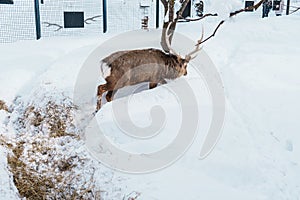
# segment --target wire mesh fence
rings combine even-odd
[[[0,0],[0,43],[11,42],[19,40],[31,40],[37,38],[37,30],[40,30],[41,37],[60,36],[72,36],[100,34],[103,32],[102,11],[103,13],[102,0],[55,0],[51,1],[31,0],[15,0],[13,4],[1,4]],[[67,28],[66,23],[81,24],[81,26],[68,26],[72,28]],[[72,13],[74,17],[69,18],[69,21],[66,21],[66,13]],[[76,17],[78,13],[83,17]],[[40,20],[36,21],[36,14],[39,19]],[[34,9],[38,6],[38,10]]]
[[[42,37],[57,36],[69,36],[88,35],[92,35],[101,34],[103,31],[103,12],[102,1],[98,0],[58,0],[56,1],[45,1],[44,4],[40,4],[40,10]],[[72,28],[65,28],[69,20],[66,21],[66,13],[73,13],[73,21],[78,22],[77,25],[79,26],[67,26],[68,27],[74,27]],[[82,17],[75,17],[80,15]]]
[[[147,28],[155,28],[158,24],[156,20],[162,20],[163,14],[163,9],[162,5],[157,7],[160,1],[148,0],[63,0],[14,0],[14,4],[2,4],[1,2],[13,1],[11,0],[0,0],[0,43],[11,42],[22,40],[29,40],[36,39],[39,34],[43,37],[60,36],[76,36],[99,35],[106,31],[105,23],[109,32],[120,32],[143,28],[143,23],[147,18]],[[300,4],[300,0],[290,0],[290,13],[299,10]],[[104,1],[108,5],[104,10]],[[287,0],[285,0],[285,10]],[[299,15],[300,11],[295,14]],[[39,20],[36,22],[37,16]],[[36,10],[38,5],[38,12]],[[105,12],[107,15],[103,16]]]
[[[149,19],[148,24],[149,27],[154,28],[155,26],[155,21],[156,17],[155,8],[156,8],[155,1],[149,1],[149,4],[142,4],[140,0],[135,0],[127,1],[121,0],[123,1],[108,1],[107,9],[108,11],[108,20],[107,18],[108,26],[108,32],[117,32],[133,30],[142,28],[142,21],[146,16]]]
[[[142,28],[142,19],[148,18],[147,27],[154,28],[156,17],[156,1],[150,0],[133,0],[129,1],[121,0],[39,0],[14,0],[14,4],[1,4],[0,0],[0,43],[7,42],[11,42],[19,40],[25,40],[36,39],[41,37],[62,36],[75,36],[98,35],[105,32],[104,24],[106,24],[109,32],[120,32]],[[104,1],[107,6],[105,10],[107,15],[104,19]]]
[[[23,0],[19,0],[14,2],[14,4],[0,4],[0,42],[4,43],[7,42],[11,42],[19,40],[34,39],[36,34],[35,30],[36,30],[35,20],[34,5],[34,1]]]

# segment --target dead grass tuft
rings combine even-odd
[[[12,152],[7,158],[10,169],[13,174],[13,179],[14,183],[18,190],[21,197],[26,197],[26,199],[34,200],[47,199],[100,199],[100,193],[94,190],[93,181],[89,182],[85,182],[80,190],[73,186],[74,182],[78,181],[81,177],[76,174],[70,173],[76,165],[74,161],[78,161],[76,156],[65,159],[64,158],[54,162],[50,169],[46,170],[44,173],[40,173],[37,169],[39,167],[46,164],[50,164],[49,160],[45,161],[40,161],[39,165],[33,160],[26,160],[30,162],[24,161],[24,156],[23,152],[24,148],[24,142],[18,142],[11,148]],[[85,187],[88,185],[90,187]]]
[[[8,112],[8,108],[3,100],[0,100],[0,110],[4,110]]]
[[[47,112],[46,119],[46,123],[48,124],[50,132],[50,136],[53,137],[60,137],[69,135],[74,137],[76,135],[73,133],[71,133],[67,131],[67,126],[71,124],[72,124],[73,118],[71,112],[75,107],[71,105],[59,105],[49,101],[46,107],[46,114]],[[60,111],[64,111],[63,113]]]
[[[53,181],[49,178],[41,174],[37,174],[35,170],[32,169],[16,155],[12,154],[7,157],[8,161],[8,164],[12,173],[13,173],[13,180],[15,185],[19,192],[19,194],[23,197],[27,197],[25,198],[35,200],[42,199],[46,199],[47,195],[47,191],[51,190],[51,189],[55,188],[55,185]],[[19,147],[14,147],[17,148],[16,153],[20,147]]]
[[[46,106],[42,108],[38,108],[34,106],[29,106],[26,108],[22,118],[19,120],[23,122],[23,123],[27,121],[29,124],[41,129],[41,128],[46,127],[49,132],[49,136],[54,138],[59,137],[67,136],[76,137],[79,139],[78,135],[73,132],[67,129],[74,127],[73,122],[72,112],[75,108],[75,106],[68,104],[63,104],[61,105],[56,103],[52,101],[49,101],[46,105]]]

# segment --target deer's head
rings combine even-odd
[[[200,38],[195,46],[195,49],[183,57],[172,48],[170,42],[170,37],[172,34],[173,33],[168,34],[170,28],[172,24],[170,22],[165,32],[165,42],[169,50],[169,54],[170,53],[177,57],[177,61],[178,65],[176,66],[176,70],[178,71],[180,76],[185,75],[187,75],[187,69],[188,63],[196,57],[198,52],[203,48],[199,46],[202,42],[203,37],[204,33],[202,28],[202,33],[201,38]]]

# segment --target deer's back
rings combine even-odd
[[[137,84],[143,82],[159,82],[165,78],[167,78],[167,72],[174,71],[176,64],[176,56],[172,55],[166,54],[160,50],[156,49],[144,49],[140,50],[121,51],[114,53],[107,57],[102,60],[110,69],[110,74],[106,77],[106,81],[111,85],[115,85],[117,81],[119,85],[123,87],[123,86]]]

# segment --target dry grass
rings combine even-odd
[[[58,104],[49,101],[45,107],[39,107],[31,105],[24,108],[16,122],[21,127],[17,136],[13,141],[9,141],[3,137],[0,137],[0,145],[6,147],[10,152],[7,157],[9,168],[13,176],[13,181],[19,192],[20,196],[30,200],[51,199],[100,199],[100,190],[96,188],[95,182],[93,179],[93,172],[87,175],[81,171],[85,170],[86,162],[84,155],[79,155],[75,152],[68,152],[72,144],[76,144],[80,143],[78,134],[75,130],[73,123],[72,112],[76,107],[69,103]],[[30,135],[27,131],[30,130]]]
[[[8,164],[12,173],[13,173],[13,180],[15,185],[19,192],[19,194],[23,197],[27,197],[25,198],[35,200],[42,199],[46,199],[47,197],[47,191],[51,190],[51,189],[55,188],[55,183],[49,178],[43,175],[39,175],[36,171],[32,169],[16,155],[13,154],[8,156]],[[20,147],[16,147],[14,148],[18,148]]]
[[[50,164],[50,161],[42,161],[38,164],[31,160],[25,162],[23,153],[24,147],[24,142],[17,142],[12,149],[12,153],[8,157],[8,164],[13,175],[13,181],[21,196],[31,200],[50,199],[100,199],[100,193],[94,190],[93,181],[89,182],[85,182],[80,190],[75,189],[72,185],[76,181],[80,178],[77,174],[73,174],[72,171],[76,164],[73,162],[78,160],[73,158],[61,159],[58,161],[54,162],[50,169],[41,174],[34,166],[41,166],[44,164]]]
[[[23,115],[23,120],[22,121],[26,120],[29,121],[30,125],[32,125],[36,127],[47,126],[47,128],[49,132],[49,136],[52,137],[58,137],[69,136],[76,137],[79,139],[76,134],[73,133],[67,130],[68,127],[74,127],[73,123],[72,125],[73,119],[71,111],[75,109],[75,106],[66,104],[59,105],[51,101],[49,101],[46,106],[47,107],[41,108],[37,108],[33,106],[31,106],[27,107]]]
[[[8,112],[8,108],[3,100],[0,100],[0,110],[4,110]]]

